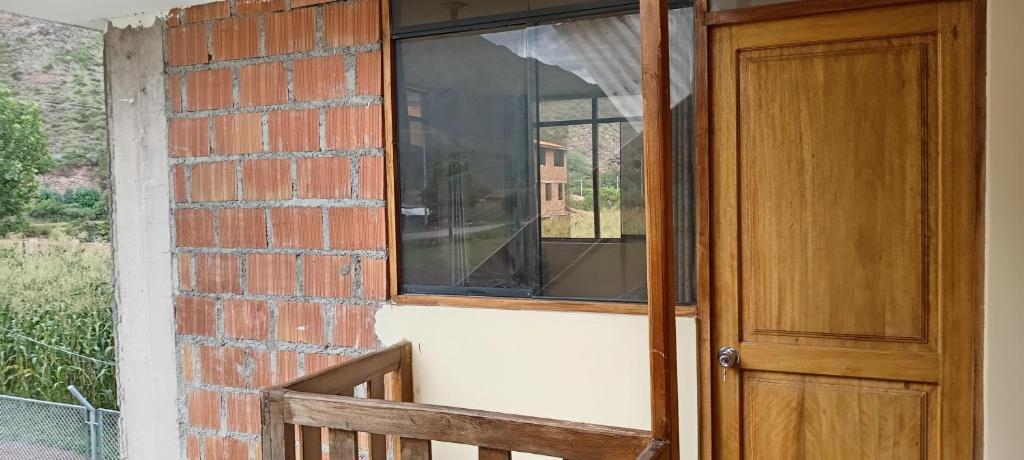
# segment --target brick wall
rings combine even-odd
[[[229,0],[173,11],[168,21],[166,56],[168,81],[169,162],[172,168],[176,294],[182,440],[191,459],[259,459],[259,389],[332,365],[379,346],[373,330],[374,311],[385,296],[385,239],[379,3],[374,0],[334,2],[311,0]]]

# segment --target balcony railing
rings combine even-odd
[[[410,460],[431,459],[431,441],[438,441],[477,446],[480,460],[510,459],[513,451],[570,459],[633,459],[656,460],[668,458],[668,445],[645,431],[416,403],[412,402],[412,349],[407,341],[280,386],[264,390],[262,396],[263,458],[267,460],[321,460],[325,446],[330,460],[359,460],[360,438],[371,460],[387,460],[389,451],[395,459]],[[322,439],[325,428],[328,439]],[[366,397],[355,397],[358,392]]]

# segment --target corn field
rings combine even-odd
[[[60,402],[72,402],[65,387],[73,384],[97,407],[116,409],[115,352],[112,315],[113,291],[109,248],[102,246],[85,246],[69,240],[31,248],[19,243],[0,242],[0,394]]]

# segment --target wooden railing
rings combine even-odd
[[[389,348],[367,355],[278,387],[267,388],[262,394],[262,427],[263,459],[268,460],[322,459],[324,445],[321,428],[327,428],[326,449],[331,460],[357,460],[361,448],[369,453],[369,460],[386,460],[390,449],[394,459],[410,460],[431,459],[431,441],[439,441],[478,446],[480,460],[511,459],[511,452],[523,452],[570,459],[630,459],[659,460],[668,458],[668,443],[651,438],[650,432],[637,430],[416,403],[412,403],[412,351],[409,342],[403,342]],[[364,389],[365,397],[355,397],[358,389]],[[361,446],[359,433],[364,433]]]

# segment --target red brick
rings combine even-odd
[[[271,210],[272,238],[273,247],[292,248],[323,248],[322,211],[318,208],[276,208]]]
[[[185,165],[175,165],[173,168],[172,184],[173,188],[173,197],[175,202],[180,203],[187,201],[187,197],[185,173]]]
[[[304,295],[328,298],[346,298],[351,296],[354,267],[352,259],[347,256],[318,256],[308,255],[303,257],[303,267]]]
[[[317,354],[305,354],[305,371],[306,375],[315,373],[327,368],[341,364],[342,364],[350,360],[351,358],[347,356]]]
[[[369,106],[347,107],[330,108],[327,113],[326,141],[328,149],[336,149],[379,148],[383,146],[382,131],[383,118],[380,104]]]
[[[324,332],[324,315],[320,304],[292,302],[279,302],[277,309],[277,340],[289,342],[297,342],[320,345],[325,343]]]
[[[274,378],[270,352],[255,350],[251,350],[251,354],[254,366],[252,376],[254,388],[263,388],[277,384]]]
[[[297,282],[296,273],[296,256],[288,254],[250,254],[248,258],[248,284],[250,293],[259,294],[295,295]]]
[[[319,110],[304,110],[277,112],[270,112],[268,119],[268,126],[271,150],[277,152],[315,151],[320,149],[319,128],[320,115]]]
[[[291,7],[296,8],[315,5],[319,4],[328,3],[334,0],[292,0]]]
[[[256,394],[226,394],[225,397],[227,417],[227,430],[233,432],[252,434],[258,434],[260,431],[260,396]]]
[[[194,209],[180,209],[175,211],[175,242],[178,247],[213,247],[215,243],[213,220],[213,214],[210,210]]]
[[[182,23],[182,9],[177,7],[172,9],[168,12],[167,19],[167,27],[179,27]]]
[[[240,260],[237,255],[229,254],[216,254],[202,253],[196,255],[196,279],[197,288],[200,292],[211,293],[242,293],[241,284]]]
[[[182,291],[191,291],[193,286],[191,280],[191,271],[192,259],[190,254],[179,254],[178,259],[178,269],[179,289]]]
[[[244,107],[271,105],[286,103],[288,98],[287,83],[287,73],[282,63],[266,63],[245,66],[240,69],[239,91],[240,105]]]
[[[220,429],[220,394],[215,392],[203,390],[191,390],[187,396],[189,416],[189,424],[194,427],[201,428]]]
[[[240,15],[245,15],[265,12],[282,11],[285,9],[285,5],[284,0],[236,0],[236,12]]]
[[[237,18],[215,22],[212,27],[213,35],[213,60],[233,60],[254,57],[260,55],[259,24],[259,18],[255,16]]]
[[[382,300],[386,298],[387,276],[387,264],[386,260],[362,258],[361,263],[362,283],[363,297],[367,299]]]
[[[335,321],[333,327],[333,345],[369,349],[377,347],[378,343],[377,337],[374,331],[374,308],[367,305],[340,305],[335,307]]]
[[[219,212],[220,230],[220,247],[235,248],[265,248],[267,244],[267,234],[264,210],[260,209],[224,209]]]
[[[329,210],[330,246],[336,249],[374,250],[379,250],[385,248],[385,222],[383,208],[333,208]]]
[[[356,71],[356,90],[358,94],[373,95],[381,95],[383,82],[382,75],[382,60],[380,51],[374,51],[370,52],[357,54]]]
[[[350,162],[348,158],[338,157],[330,157],[328,158],[305,158],[297,160],[297,185],[299,198],[348,198],[350,194]]]
[[[181,296],[177,298],[177,330],[179,334],[186,335],[190,335],[207,336],[212,337],[216,335],[216,310],[215,303],[212,299],[200,297],[185,296]]]
[[[240,460],[248,458],[249,442],[237,439],[212,436],[205,436],[204,443],[205,460]]]
[[[301,9],[288,12],[267,14],[265,28],[266,48],[267,54],[279,54],[308,51],[314,49],[315,19],[315,9]]]
[[[185,26],[168,29],[168,65],[175,66],[201,64],[207,63],[209,58],[206,26],[202,24]]]
[[[263,340],[269,337],[269,312],[266,302],[261,301],[237,300],[224,300],[223,307],[225,335],[230,338]]]
[[[286,351],[277,351],[276,374],[276,378],[277,384],[283,384],[299,377],[298,364],[298,355],[296,352]]]
[[[206,117],[196,119],[171,119],[169,129],[169,156],[174,157],[185,157],[208,156],[210,152],[209,122]]]
[[[294,61],[294,92],[296,100],[305,101],[332,99],[346,96],[345,67],[344,56],[340,55],[328,56]]]
[[[182,366],[182,377],[186,383],[192,383],[195,379],[195,346],[185,343],[187,344],[182,344],[181,358]]]
[[[236,164],[232,162],[216,162],[214,163],[204,163],[193,165],[191,173],[191,192],[193,201],[231,201],[237,199],[237,183]]]
[[[216,147],[216,153],[223,155],[263,152],[263,128],[260,114],[249,113],[214,117],[214,135]]]
[[[359,177],[360,182],[359,187],[360,197],[368,199],[384,199],[385,182],[384,161],[384,157],[370,156],[360,158]]]
[[[186,23],[195,23],[225,18],[230,15],[230,3],[226,0],[219,1],[198,5],[188,7],[184,9],[185,13],[184,18]]]
[[[283,200],[292,198],[292,185],[290,167],[290,161],[282,159],[274,159],[270,160],[261,160],[247,161],[243,163],[243,191],[246,200]]]
[[[327,6],[325,12],[325,30],[328,45],[334,47],[348,46],[378,42],[381,38],[379,4],[377,0],[350,0],[345,2]]]
[[[245,350],[240,348],[217,346],[202,346],[199,355],[201,381],[208,384],[242,388],[245,384],[245,377],[243,373],[245,368]]]
[[[187,74],[188,109],[192,111],[230,108],[233,104],[233,96],[232,73],[231,69],[215,69],[195,72]]]
[[[178,112],[182,111],[182,78],[180,74],[168,75],[167,81],[168,89],[168,98],[171,109],[174,112]]]

